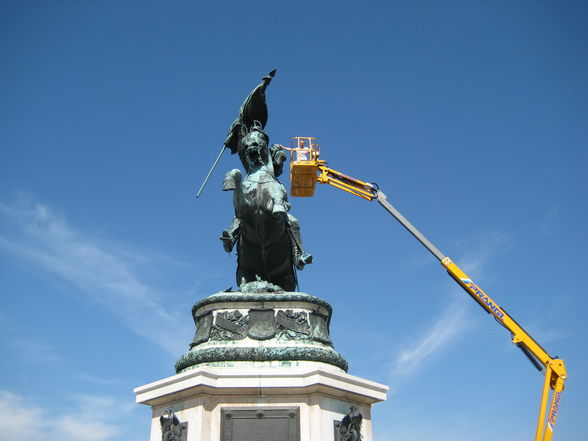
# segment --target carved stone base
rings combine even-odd
[[[194,305],[192,313],[196,327],[196,332],[189,351],[176,362],[176,372],[180,373],[194,368],[206,366],[222,367],[273,366],[284,366],[288,367],[315,364],[347,372],[347,361],[333,349],[329,333],[329,327],[332,310],[331,306],[322,299],[298,292],[262,293],[223,292],[207,297]]]
[[[371,408],[372,404],[386,399],[387,386],[356,377],[326,365],[321,367],[296,367],[285,369],[280,367],[248,368],[219,368],[205,367],[190,369],[185,372],[135,389],[137,403],[152,406],[152,420],[150,441],[160,441],[162,437],[160,417],[166,415],[170,407],[181,423],[186,427],[186,441],[229,441],[252,440],[293,441],[321,441],[337,439],[349,441],[350,437],[340,437],[347,432],[341,429],[351,406],[356,406],[357,413],[361,414],[361,441],[372,441]]]

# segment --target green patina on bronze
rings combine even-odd
[[[277,348],[255,347],[241,347],[235,348],[217,347],[190,351],[182,356],[176,363],[176,372],[178,373],[201,364],[220,362],[259,362],[282,361],[312,361],[325,363],[338,367],[347,372],[348,364],[346,360],[339,354],[335,351],[329,348],[307,347],[285,347]]]
[[[347,363],[343,357],[334,350],[329,333],[329,328],[332,306],[324,300],[307,294],[298,292],[264,293],[223,292],[212,295],[197,302],[192,310],[196,331],[188,352],[179,359],[176,366],[178,372],[204,364],[243,362],[286,362],[311,361],[329,364],[347,370]],[[283,346],[290,340],[293,346]],[[259,341],[264,341],[264,347],[259,346]]]
[[[224,144],[233,154],[237,152],[246,172],[245,177],[239,169],[233,169],[227,173],[223,182],[223,191],[233,191],[233,201],[235,216],[229,227],[222,231],[220,238],[226,251],[230,252],[236,244],[237,250],[237,262],[236,281],[238,286],[257,281],[266,281],[286,291],[293,291],[297,289],[296,269],[301,270],[307,264],[312,263],[312,256],[303,250],[298,220],[288,212],[291,208],[284,185],[277,178],[281,175],[286,155],[279,144],[269,145],[269,136],[264,130],[268,117],[265,92],[275,73],[275,69],[264,77],[261,82],[249,95],[240,108],[239,115],[231,126]]]
[[[265,293],[261,294],[234,292],[223,292],[214,294],[199,301],[192,307],[192,316],[196,317],[199,309],[211,305],[219,303],[255,303],[262,302],[266,303],[285,302],[300,302],[309,303],[324,308],[329,316],[332,314],[332,308],[330,304],[323,299],[300,292],[276,293]]]
[[[191,311],[197,329],[188,352],[176,362],[176,371],[180,372],[204,364],[251,362],[278,362],[295,364],[300,361],[326,363],[347,371],[347,361],[333,349],[329,331],[332,308],[325,300],[296,291],[298,287],[296,271],[313,262],[312,256],[303,250],[298,220],[289,213],[290,207],[285,186],[277,179],[282,173],[286,155],[281,146],[269,143],[269,136],[265,131],[268,115],[265,92],[276,72],[272,70],[248,96],[241,107],[238,116],[229,129],[224,148],[238,155],[245,172],[235,169],[228,172],[223,182],[223,190],[233,192],[234,219],[220,237],[225,251],[230,252],[237,247],[237,292],[228,291],[212,295],[197,302]]]

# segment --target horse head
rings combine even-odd
[[[268,148],[269,138],[260,126],[253,126],[249,132],[242,138],[239,153],[240,158],[248,174],[250,174],[265,166],[271,165],[270,153]]]

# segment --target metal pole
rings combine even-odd
[[[391,214],[419,241],[441,262],[445,257],[442,252],[438,249],[415,227],[397,210],[388,202],[385,194],[378,190],[377,193],[377,201]]]
[[[209,179],[213,171],[217,165],[223,153],[226,148],[227,147],[223,145],[223,146],[218,156],[212,166],[196,195],[196,198],[198,198],[203,190]]]

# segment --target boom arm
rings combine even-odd
[[[355,195],[371,201],[375,199],[440,261],[449,274],[487,313],[492,314],[497,321],[511,333],[513,343],[520,348],[539,371],[545,370],[545,374],[535,441],[550,441],[557,418],[561,394],[564,388],[564,382],[567,378],[564,361],[550,356],[515,320],[468,277],[450,258],[446,256],[437,248],[392,205],[388,201],[386,195],[378,189],[377,185],[364,182],[348,176],[329,168],[324,161],[317,166],[321,173],[317,178],[318,182],[334,186]],[[546,413],[550,387],[553,391],[549,412]]]

